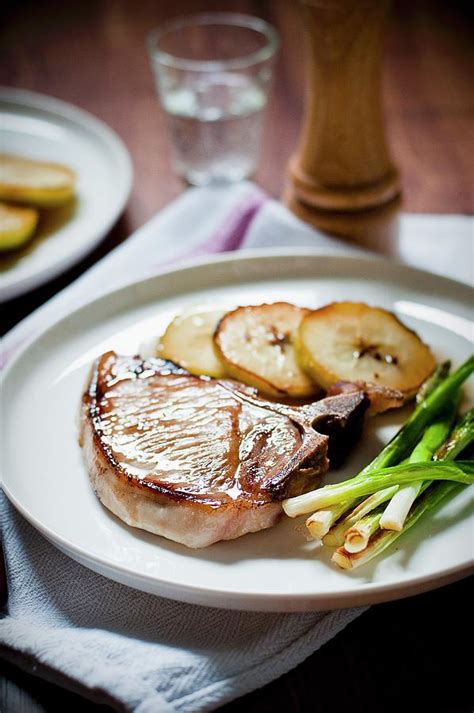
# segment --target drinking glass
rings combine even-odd
[[[279,43],[278,35],[273,27],[261,19],[245,15],[219,12],[192,15],[172,20],[153,31],[148,38],[148,47],[159,97],[166,114],[172,139],[176,171],[190,183],[196,185],[237,181],[250,176],[256,169],[262,140],[263,118],[272,79],[273,62]]]

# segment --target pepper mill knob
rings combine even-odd
[[[304,121],[297,149],[288,166],[289,182],[287,194],[289,206],[297,200],[306,206],[325,211],[357,211],[381,205],[393,199],[400,191],[399,175],[390,157],[385,134],[381,89],[382,50],[384,24],[389,8],[389,0],[300,0],[304,21],[310,40],[310,59]]]

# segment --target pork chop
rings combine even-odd
[[[253,390],[231,381],[195,376],[165,360],[121,356],[109,351],[95,362],[88,388],[83,398],[81,426],[81,444],[93,488],[104,505],[128,524],[166,537],[194,548],[203,547],[220,540],[227,540],[272,526],[281,517],[281,500],[315,487],[328,467],[328,457],[344,451],[359,433],[368,401],[362,392],[343,394],[298,407],[271,402],[258,397]]]

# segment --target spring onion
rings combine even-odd
[[[444,412],[442,416],[427,427],[421,440],[412,452],[409,461],[411,463],[430,461],[436,451],[448,438],[456,412],[458,399],[453,399]],[[419,481],[399,489],[388,504],[380,519],[380,528],[399,531],[403,529],[404,522],[413,503],[420,493],[423,482]]]
[[[408,515],[401,531],[378,529],[369,540],[365,548],[358,552],[349,552],[345,547],[339,547],[334,553],[332,559],[336,564],[345,569],[355,568],[365,564],[380,554],[388,547],[401,535],[408,530],[426,513],[435,509],[447,496],[456,493],[460,486],[456,482],[445,481],[440,483],[430,484],[425,482],[422,487],[423,495],[417,498]],[[446,441],[435,453],[434,460],[440,462],[452,461],[474,442],[474,409],[471,409],[462,419]]]
[[[307,527],[311,536],[315,538],[322,538],[326,535],[330,537],[329,533],[335,524],[345,512],[353,508],[358,503],[353,502],[345,504],[341,504],[318,511],[309,517],[306,522]],[[446,379],[449,374],[451,364],[449,360],[439,365],[438,365],[432,375],[423,383],[418,392],[416,398],[416,403],[420,404]],[[395,459],[392,450],[390,457],[381,461],[381,456],[385,450],[384,448],[381,455],[380,453],[376,459],[378,466],[373,461],[362,471],[366,474],[377,467],[389,466],[398,464],[400,461]],[[394,495],[392,490],[387,489],[387,493],[381,493],[377,494],[378,502],[371,507],[375,507],[380,502],[384,502]],[[332,542],[331,545],[342,544],[343,538],[342,528],[340,526],[337,535],[338,540],[342,536],[342,542]]]

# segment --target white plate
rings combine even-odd
[[[451,358],[455,367],[470,354],[470,290],[466,286],[407,267],[372,259],[332,256],[302,250],[292,252],[258,252],[220,257],[132,284],[79,309],[41,335],[18,356],[5,375],[2,464],[5,492],[26,518],[65,553],[95,571],[133,587],[180,600],[219,607],[284,611],[340,607],[391,599],[426,590],[465,575],[472,560],[472,528],[467,514],[468,492],[462,492],[430,518],[405,535],[387,556],[350,574],[334,568],[325,552],[315,551],[294,528],[296,522],[287,518],[273,529],[196,551],[125,525],[102,507],[91,490],[77,442],[77,414],[79,401],[92,359],[108,349],[133,355],[145,338],[161,333],[171,317],[184,308],[197,304],[228,306],[266,301],[287,300],[312,307],[337,299],[362,300],[392,309],[433,347],[438,359]],[[375,418],[344,472],[337,473],[338,479],[356,472],[390,437],[407,416],[407,411]]]
[[[130,157],[121,139],[105,124],[90,114],[71,105],[46,96],[22,90],[0,88],[0,144],[2,152],[21,155],[30,158],[67,164],[77,172],[77,198],[73,206],[50,212],[46,228],[49,234],[35,239],[23,250],[0,259],[0,299],[5,300],[17,296],[46,282],[76,263],[95,247],[111,228],[125,207],[131,189],[132,173]]]

